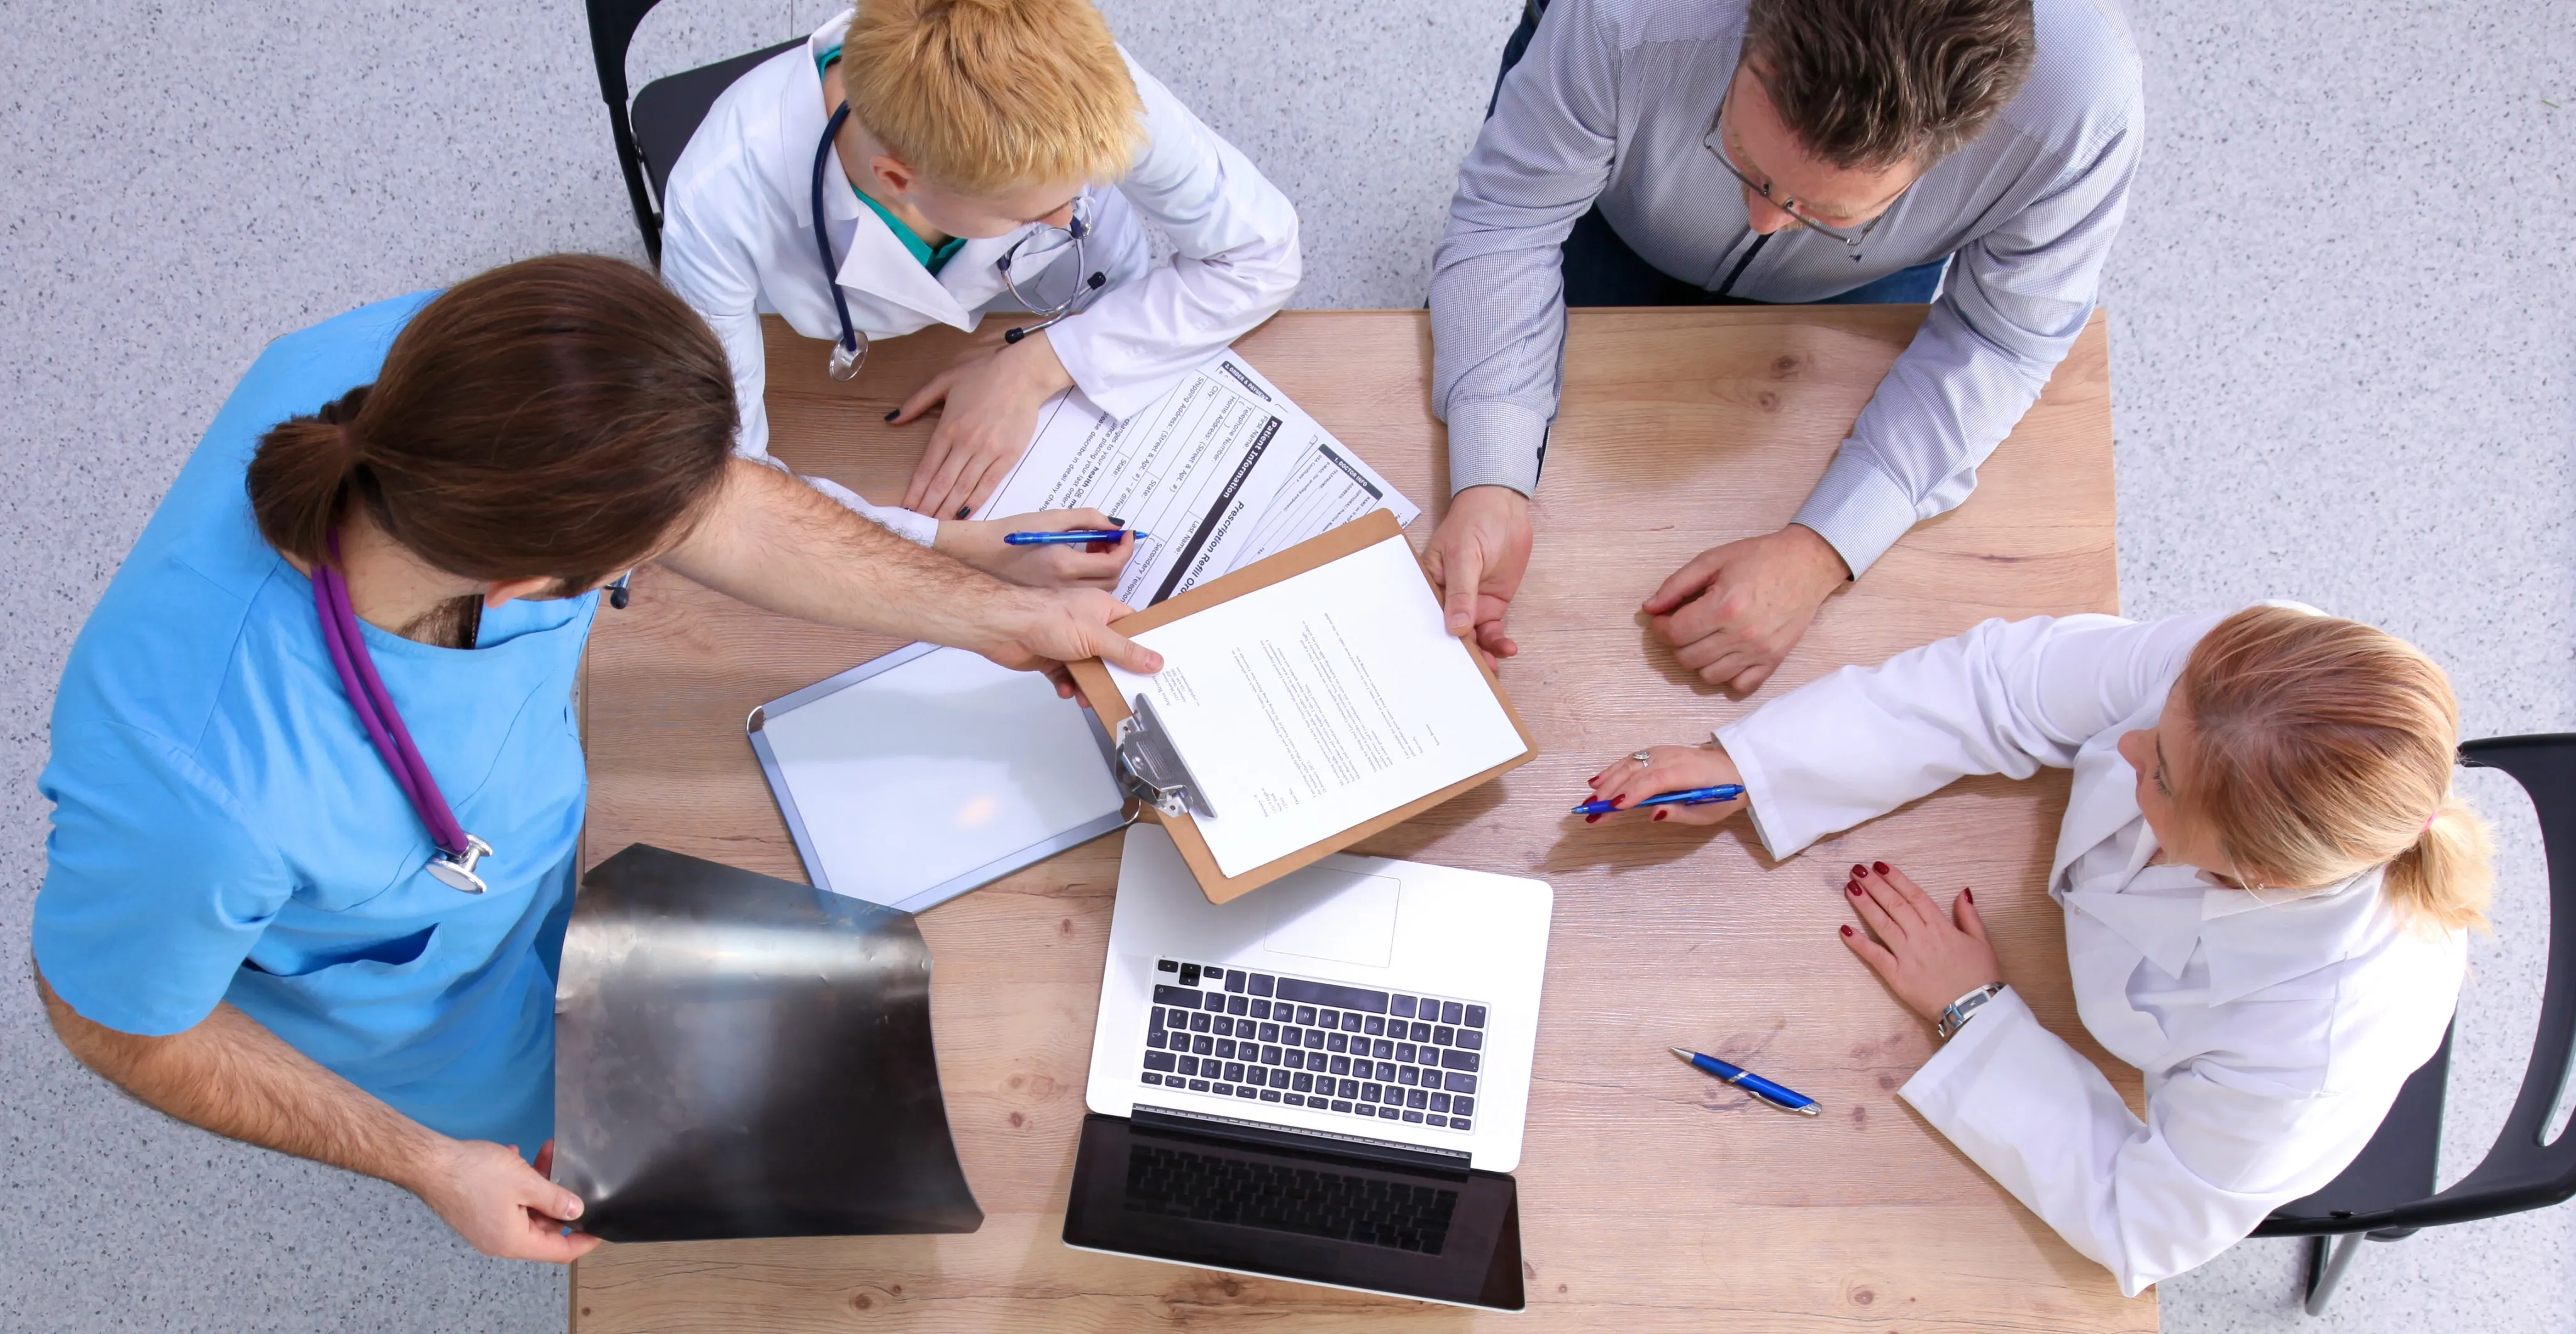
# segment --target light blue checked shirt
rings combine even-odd
[[[2139,61],[2126,21],[2109,0],[2036,0],[2037,58],[2029,83],[1979,138],[1937,165],[1905,193],[1856,248],[1799,228],[1772,235],[1736,276],[1731,294],[1771,302],[1811,302],[1941,256],[1955,256],[1927,321],[1880,385],[1795,521],[1820,533],[1858,575],[1918,521],[1958,506],[1975,487],[1975,470],[2025,413],[2090,316],[2103,263],[2122,219],[2143,132]],[[1665,272],[1718,290],[1755,245],[1739,185],[1703,144],[1741,49],[1744,0],[1554,0],[1462,167],[1430,289],[1435,356],[1434,405],[1449,426],[1453,490],[1489,483],[1533,493],[1559,396],[1565,322],[1559,246],[1594,203],[1633,250]]]

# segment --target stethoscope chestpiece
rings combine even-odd
[[[478,837],[468,833],[466,837],[466,846],[461,854],[452,854],[442,849],[434,853],[426,865],[427,871],[442,883],[460,892],[479,895],[486,892],[488,886],[475,872],[474,868],[483,857],[492,855],[492,849]]]
[[[859,373],[867,356],[868,342],[866,336],[850,326],[844,330],[848,341],[835,343],[829,362],[829,373],[834,379],[847,382],[854,379]]]

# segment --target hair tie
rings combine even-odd
[[[2433,814],[2428,816],[2420,829],[2418,834],[2429,832],[2439,817],[2441,811],[2437,809]]]

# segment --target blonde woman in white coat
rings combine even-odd
[[[2463,977],[2465,928],[2482,924],[2490,873],[2484,827],[2451,789],[2459,723],[2442,671],[2411,647],[2371,627],[2282,604],[2228,614],[2136,623],[2102,615],[1991,622],[1868,668],[1842,668],[1719,730],[1710,746],[1657,746],[1611,765],[1593,787],[1625,807],[1657,793],[1740,781],[1748,795],[1732,803],[1611,816],[1710,824],[1746,809],[1765,846],[1779,858],[1975,773],[2028,777],[2044,766],[2072,769],[2071,794],[2045,891],[2062,905],[2079,1015],[2103,1048],[2144,1072],[2148,1114],[2142,1122],[2092,1063],[2040,1026],[2003,977],[1968,889],[1945,911],[1904,871],[1881,862],[1852,866],[1845,891],[1859,921],[1841,939],[1909,1009],[1949,1034],[1900,1095],[2082,1254],[2108,1267],[2126,1295],[2202,1263],[2245,1236],[2273,1209],[2327,1185],[2368,1143],[2403,1082],[2442,1041]]]

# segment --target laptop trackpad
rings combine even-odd
[[[1270,929],[1263,942],[1270,951],[1376,968],[1390,966],[1401,884],[1393,877],[1360,874],[1314,865],[1272,884],[1263,892],[1270,911]]]

